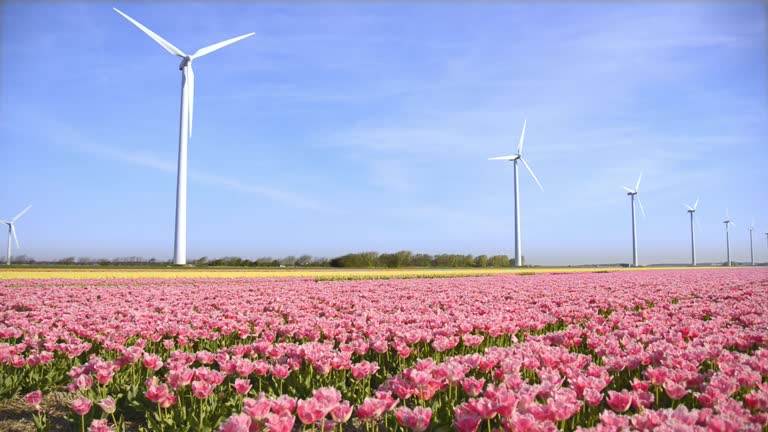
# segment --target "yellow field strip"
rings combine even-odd
[[[710,269],[725,269],[721,267],[652,267],[630,268],[617,267],[585,268],[572,268],[470,269],[350,269],[343,270],[337,269],[236,269],[232,268],[220,269],[203,268],[133,269],[63,268],[16,268],[0,269],[0,280],[37,279],[127,279],[150,278],[174,279],[209,278],[280,278],[289,277],[312,278],[319,280],[350,280],[409,278],[458,277],[508,274],[572,273],[656,270]]]

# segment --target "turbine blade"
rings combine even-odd
[[[187,55],[173,45],[138,22],[116,8],[112,8],[117,12],[137,27],[154,40],[160,45],[167,51],[172,54],[183,58]]]
[[[489,158],[488,160],[514,160],[514,158],[518,155],[510,155],[508,156],[502,156]]]
[[[15,226],[12,224],[10,225],[11,229],[11,232],[14,238],[17,248],[21,248],[20,247],[18,239],[16,232]]]
[[[639,191],[639,187],[642,177],[642,172],[641,172],[636,184],[635,191]]]
[[[636,196],[639,206],[644,218],[646,217],[646,213],[645,212],[641,201],[638,195],[636,195]]]
[[[628,192],[631,193],[635,193],[635,191],[625,186],[620,186]]]
[[[520,160],[527,169],[542,191],[543,191],[543,188],[539,181],[530,167],[525,160],[521,157]]]
[[[694,208],[688,205],[683,203],[682,205],[688,209],[688,210],[693,211],[694,211]]]
[[[31,205],[28,205],[25,209],[15,216],[11,221],[11,222],[15,222],[31,208]]]
[[[699,198],[698,196],[694,204],[693,209],[696,210],[698,205],[699,199]]]
[[[194,59],[201,57],[211,53],[226,46],[234,43],[251,36],[255,34],[254,32],[240,36],[221,42],[200,49],[195,52],[190,58]]]
[[[524,142],[524,139],[527,121],[527,119],[524,119],[524,123],[518,145],[517,152],[520,156],[522,153],[523,146]]]
[[[192,62],[189,62],[186,67],[185,71],[189,70],[188,71],[188,83],[187,89],[188,93],[187,97],[188,111],[188,135],[190,139],[192,136],[193,115],[194,105],[194,74],[192,66]]]

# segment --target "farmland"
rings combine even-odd
[[[161,267],[147,268],[97,268],[53,267],[16,267],[0,268],[0,280],[29,279],[137,279],[150,278],[154,279],[199,278],[205,279],[216,278],[309,278],[317,280],[360,280],[484,276],[488,275],[509,274],[571,273],[690,269],[692,267],[646,267],[642,268],[620,267],[556,267],[506,268],[412,268],[390,269],[342,269],[320,268],[263,268],[251,269],[239,267],[235,268],[165,268]],[[714,270],[719,268],[713,267],[706,270]]]
[[[319,281],[315,279],[345,279],[341,273],[277,273],[243,274],[229,269],[202,274],[183,270],[185,279],[160,270],[117,271],[106,278],[97,270],[65,274],[54,270],[37,279],[22,270],[0,274],[0,430],[62,429],[67,430],[416,430],[594,430],[650,429],[663,425],[678,429],[763,430],[768,424],[768,270],[756,269],[624,271],[568,273],[478,274],[465,278],[413,273],[357,273],[359,280]]]

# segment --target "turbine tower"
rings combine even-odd
[[[8,225],[7,257],[7,261],[6,263],[9,267],[11,264],[12,255],[11,240],[12,235],[14,239],[18,249],[20,247],[16,233],[15,224],[21,216],[22,216],[32,207],[29,205],[12,219],[10,221],[0,220],[0,224],[1,223]]]
[[[621,187],[626,190],[631,199],[632,232],[633,261],[633,267],[638,267],[639,265],[637,246],[636,216],[635,203],[636,199],[644,218],[646,215],[638,195],[639,187],[642,177],[642,171],[633,190],[625,186]]]
[[[543,190],[542,186],[527,162],[523,159],[522,155],[527,119],[524,122],[522,131],[517,148],[517,153],[512,155],[489,158],[489,160],[501,160],[513,162],[514,176],[514,201],[515,223],[515,266],[519,268],[522,264],[522,252],[520,232],[520,216],[519,193],[519,173],[518,162],[522,162],[533,178],[541,190]]]
[[[253,33],[243,35],[199,49],[193,55],[187,55],[176,47],[116,8],[112,8],[141,30],[171,54],[178,56],[182,59],[179,68],[182,72],[179,142],[176,209],[174,251],[174,265],[186,265],[186,234],[187,168],[187,140],[191,137],[192,131],[194,89],[194,73],[192,67],[193,60],[201,57],[253,35]]]
[[[727,266],[731,266],[730,246],[729,231],[729,225],[735,225],[730,219],[728,209],[726,209],[726,218],[723,222],[725,225],[726,231],[727,261]]]
[[[694,220],[694,213],[696,212],[699,199],[698,197],[693,206],[690,206],[686,204],[683,205],[688,209],[687,211],[690,215],[690,220],[691,242],[691,258],[692,266],[697,266],[696,257],[695,243]]]
[[[755,265],[753,247],[753,235],[754,225],[754,221],[753,219],[751,226],[747,229],[749,230],[750,244],[750,253],[751,265],[753,266]]]

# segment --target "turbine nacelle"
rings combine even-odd
[[[693,206],[687,204],[683,204],[683,206],[687,208],[689,213],[692,213],[696,211],[699,202],[699,198],[697,196],[697,199],[693,205]]]
[[[490,158],[487,160],[492,160],[517,161],[519,160],[525,167],[529,172],[541,190],[543,190],[543,187],[530,167],[522,156],[522,152],[523,148],[525,132],[527,123],[527,118],[524,123],[520,138],[517,149],[517,153],[512,155],[495,157]]]
[[[183,57],[181,62],[179,66],[179,70],[183,70],[185,66],[190,65],[191,67],[192,57],[190,56],[186,56],[184,57]]]
[[[644,218],[646,216],[645,212],[641,201],[638,195],[639,189],[643,173],[641,172],[634,189],[624,186],[621,187],[627,191],[627,195],[632,197],[633,201],[637,195],[637,200],[639,206]]]
[[[15,224],[31,207],[31,204],[23,210],[13,218],[10,221],[0,220],[0,223],[6,224],[9,228],[8,251],[8,264],[10,264],[10,248],[11,246],[10,239],[11,235],[13,237],[18,249],[20,247],[16,231]]]
[[[495,160],[514,161],[520,159],[521,159],[521,155],[517,154],[515,155],[504,156],[489,158],[489,160]]]

